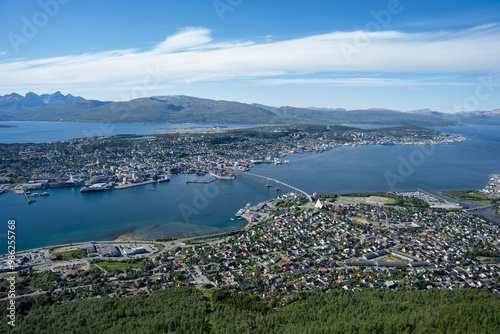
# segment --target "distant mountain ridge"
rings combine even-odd
[[[47,105],[65,104],[80,101],[85,101],[85,99],[78,96],[76,97],[70,94],[64,95],[59,91],[52,94],[46,94],[38,95],[32,92],[27,93],[24,97],[16,93],[8,94],[0,97],[0,114],[13,114],[21,110]]]
[[[450,114],[424,109],[407,112],[376,108],[365,110],[346,110],[342,108],[299,108],[287,106],[276,107],[259,104],[249,104],[232,101],[207,99],[180,95],[146,97],[122,102],[110,102],[94,100],[86,100],[80,96],[66,95],[58,93],[38,95],[30,92],[24,97],[16,93],[0,96],[0,120],[62,121],[73,122],[134,123],[188,123],[211,124],[354,124],[389,125],[444,126],[463,124],[500,124],[500,110]]]
[[[431,110],[427,108],[423,109],[410,111],[410,113],[421,115],[436,116],[454,122],[458,124],[467,125],[500,125],[500,108],[490,111],[475,111],[452,113],[445,113]]]

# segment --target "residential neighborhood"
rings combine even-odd
[[[217,236],[208,236],[182,240],[104,243],[88,243],[66,246],[59,249],[44,249],[18,254],[15,259],[18,270],[5,272],[3,280],[11,274],[17,275],[20,287],[27,278],[32,286],[18,290],[18,296],[39,296],[49,292],[59,296],[63,300],[104,296],[119,297],[147,294],[154,290],[187,285],[208,289],[224,289],[259,295],[264,298],[288,298],[295,293],[308,291],[325,292],[334,289],[356,290],[361,289],[405,290],[440,289],[485,289],[491,293],[499,294],[500,275],[499,226],[467,211],[424,207],[412,207],[386,204],[372,205],[347,201],[348,196],[316,195],[312,204],[302,197],[273,200],[251,207],[265,217],[241,229]],[[4,292],[0,296],[2,302],[8,301]],[[40,287],[39,280],[48,283]],[[62,267],[56,264],[59,257]],[[7,283],[0,285],[6,290]]]

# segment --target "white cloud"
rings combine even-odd
[[[182,51],[188,49],[192,47],[198,47],[201,45],[207,44],[213,40],[210,36],[210,30],[205,28],[186,28],[177,34],[167,38],[166,40],[158,44],[153,50],[155,52],[160,54],[165,53],[169,53]]]
[[[0,56],[8,54],[6,53],[8,52],[4,52],[0,51]]]
[[[320,85],[343,86],[370,87],[400,87],[404,86],[408,87],[429,86],[473,86],[475,83],[452,82],[448,81],[432,80],[406,79],[382,78],[372,78],[368,77],[364,78],[352,78],[315,78],[293,79],[267,79],[259,80],[260,83],[271,85]]]
[[[0,91],[25,90],[35,90],[40,87],[59,87],[63,85],[69,89],[76,88],[87,91],[92,86],[97,90],[117,86],[125,82],[129,85],[143,85],[153,77],[156,84],[169,85],[179,83],[240,78],[262,79],[265,84],[315,83],[320,84],[344,84],[365,86],[418,85],[432,85],[430,81],[424,82],[377,78],[351,79],[314,79],[314,74],[353,72],[416,73],[420,75],[436,73],[483,73],[498,70],[500,55],[500,26],[491,24],[456,32],[407,33],[396,31],[366,32],[361,31],[347,32],[336,32],[295,39],[257,43],[250,41],[213,42],[210,30],[205,28],[187,28],[159,43],[150,50],[140,51],[135,49],[88,53],[80,55],[29,60],[25,59],[15,59],[0,61]],[[286,76],[309,76],[308,80],[300,82],[293,79],[281,79]]]

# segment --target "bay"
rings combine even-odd
[[[247,221],[234,219],[236,211],[250,201],[255,203],[269,199],[269,195],[255,186],[236,180],[219,180],[208,185],[181,182],[187,177],[191,179],[200,177],[182,175],[172,178],[171,182],[155,183],[119,190],[114,190],[98,193],[80,193],[78,188],[61,188],[49,189],[50,196],[36,197],[36,201],[29,206],[24,197],[10,193],[0,195],[0,221],[6,222],[11,219],[16,221],[16,230],[17,250],[29,249],[51,245],[93,240],[97,241],[108,240],[114,236],[124,233],[133,233],[137,239],[153,239],[165,237],[186,237],[221,233],[244,226]]]
[[[276,197],[275,190],[241,180],[217,181],[208,185],[182,183],[186,179],[193,179],[192,175],[178,175],[168,183],[148,185],[128,189],[108,191],[103,193],[80,194],[77,189],[50,189],[51,196],[37,198],[37,202],[28,206],[24,198],[9,193],[0,195],[0,221],[17,220],[18,250],[79,241],[106,240],[117,234],[130,232],[141,238],[178,237],[219,233],[244,226],[245,221],[231,220],[236,212],[248,202],[253,204]],[[464,134],[470,140],[446,145],[397,145],[393,146],[367,145],[352,147],[338,147],[324,153],[308,153],[292,155],[286,158],[291,162],[287,165],[256,164],[251,173],[272,177],[311,193],[336,193],[422,189],[430,192],[464,189],[480,189],[488,183],[490,173],[500,173],[500,126],[444,127],[438,130]],[[5,235],[0,231],[1,244],[5,244]]]

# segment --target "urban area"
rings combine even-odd
[[[231,177],[231,170],[247,170],[258,163],[288,163],[283,158],[293,153],[321,152],[340,146],[350,146],[376,144],[383,145],[404,144],[402,145],[442,144],[466,140],[462,135],[446,133],[414,126],[364,130],[340,126],[318,126],[305,125],[290,127],[269,127],[245,129],[209,131],[202,129],[198,132],[176,131],[144,137],[132,135],[84,138],[49,143],[29,144],[0,144],[0,194],[9,191],[26,196],[27,202],[36,201],[33,197],[51,194],[44,189],[63,187],[80,187],[82,191],[100,191],[126,188],[153,182],[169,181],[170,175],[182,173],[211,174],[216,177]]]

